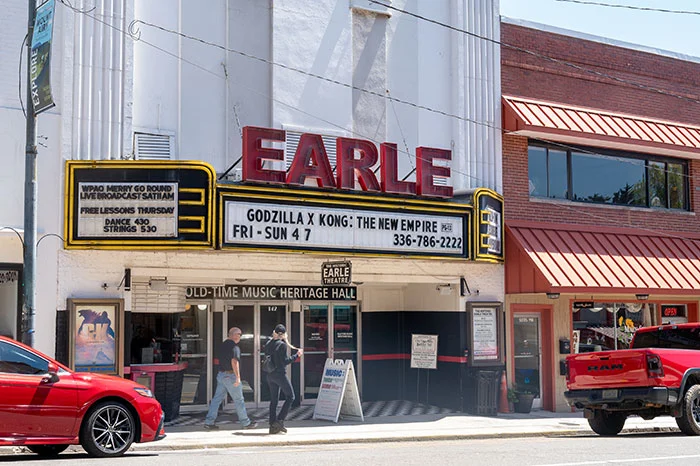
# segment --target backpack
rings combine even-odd
[[[276,368],[271,356],[272,355],[265,355],[263,359],[261,361],[261,365],[262,371],[266,373],[270,373],[274,372]]]

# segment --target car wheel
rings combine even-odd
[[[89,455],[97,457],[114,457],[123,455],[131,445],[135,438],[136,425],[133,416],[127,407],[118,402],[104,402],[95,406],[90,412],[86,420],[82,425],[80,438],[81,444]]]
[[[593,431],[602,436],[615,436],[623,429],[626,418],[626,414],[619,412],[612,412],[601,410],[594,410],[594,414],[593,417],[588,419],[588,423]]]
[[[684,395],[681,406],[681,416],[676,418],[676,422],[681,431],[687,435],[697,436],[700,435],[700,385],[697,384],[690,387]]]
[[[67,449],[68,445],[28,445],[27,448],[32,452],[42,457],[56,457],[62,452]]]

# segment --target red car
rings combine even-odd
[[[9,338],[0,336],[0,446],[24,446],[41,456],[56,456],[70,445],[80,444],[90,456],[103,457],[122,456],[134,442],[148,442],[165,438],[163,410],[148,388],[128,380],[112,376],[76,372],[33,349]]]

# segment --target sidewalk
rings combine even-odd
[[[534,411],[529,414],[500,414],[496,417],[485,417],[462,414],[437,414],[377,417],[366,418],[365,422],[342,420],[337,424],[328,421],[308,420],[288,421],[284,424],[290,431],[284,435],[268,435],[267,421],[259,421],[259,427],[253,430],[244,430],[236,423],[223,424],[220,431],[205,431],[200,424],[188,426],[173,426],[166,429],[167,437],[159,442],[133,445],[132,451],[180,450],[189,449],[243,447],[273,445],[290,445],[425,440],[443,440],[562,435],[594,435],[581,413],[553,413],[545,411]],[[675,420],[669,417],[662,417],[649,421],[636,417],[632,417],[627,420],[622,434],[634,432],[678,432]],[[228,416],[223,413],[220,418]]]

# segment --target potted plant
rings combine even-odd
[[[519,413],[530,413],[532,408],[533,401],[536,395],[537,394],[525,389],[520,390],[516,389],[509,390],[508,396],[511,401],[511,390],[514,407],[514,412]]]

